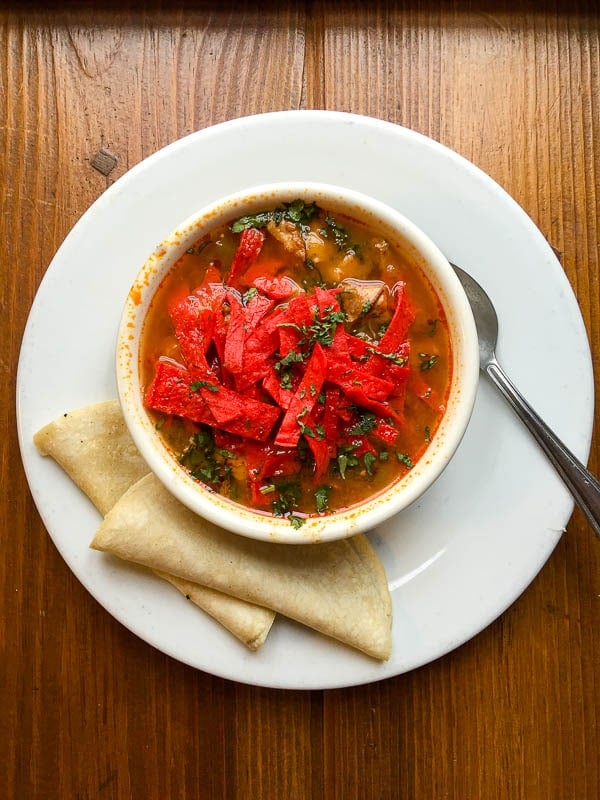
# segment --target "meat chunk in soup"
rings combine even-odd
[[[267,225],[267,230],[283,247],[288,254],[299,261],[303,262],[306,258],[306,244],[301,232],[295,224],[285,219],[278,224],[272,220]]]
[[[390,294],[389,287],[381,281],[363,281],[352,279],[345,279],[340,284],[342,288],[341,303],[346,316],[347,322],[351,324],[370,314],[377,317],[389,314]]]

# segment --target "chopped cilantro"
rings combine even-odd
[[[223,483],[231,481],[232,473],[231,468],[227,462],[234,454],[215,446],[214,439],[211,432],[206,429],[202,429],[191,437],[188,445],[179,458],[180,463],[188,470],[193,478],[217,487]]]
[[[309,353],[316,342],[324,346],[331,346],[333,341],[338,324],[346,321],[346,315],[342,310],[335,311],[333,306],[329,306],[324,309],[322,317],[319,314],[319,310],[315,307],[313,313],[313,322],[309,325],[305,324],[301,325],[294,323],[280,323],[279,327],[293,328],[300,333],[302,337],[298,342],[298,347],[308,347]],[[302,360],[308,355],[308,351],[307,354],[296,360]]]
[[[325,437],[325,431],[321,424],[317,424],[314,430],[309,426],[305,424],[301,421],[307,412],[306,406],[301,413],[297,415],[296,419],[300,428],[301,434],[314,439],[321,440]]]
[[[234,453],[223,448],[221,448],[215,447],[215,453],[223,458],[228,459],[235,458],[235,454]]]
[[[275,516],[283,517],[287,517],[291,515],[294,509],[298,507],[301,495],[301,489],[299,483],[289,482],[290,483],[274,484],[275,489],[279,494],[278,499],[274,500],[272,504],[272,511]]]
[[[316,509],[319,514],[327,510],[328,510],[329,495],[332,487],[328,485],[323,485],[318,488],[314,493],[316,504]]]
[[[369,353],[376,355],[382,358],[386,359],[399,366],[405,366],[408,362],[408,358],[401,356],[396,353],[385,353],[378,350],[372,347],[368,347],[367,349]]]
[[[280,372],[285,369],[291,366],[295,363],[299,363],[304,361],[305,356],[301,353],[295,351],[291,349],[286,356],[274,363],[274,367],[276,371]]]
[[[258,295],[258,291],[256,287],[250,287],[242,296],[242,304],[246,307],[252,299]]]
[[[403,464],[405,466],[409,469],[412,469],[414,465],[410,457],[407,453],[401,453],[396,450],[396,457],[399,463]]]
[[[367,433],[374,429],[377,424],[377,420],[376,416],[373,412],[365,410],[359,410],[358,415],[358,420],[347,432],[351,435],[362,435]]]
[[[432,355],[425,353],[418,353],[419,357],[421,360],[420,366],[419,364],[420,371],[426,371],[430,369],[437,363],[439,359],[439,355]]]
[[[284,204],[285,210],[283,213],[283,218],[288,220],[297,225],[306,225],[310,220],[314,216],[319,213],[319,208],[315,203],[307,204],[303,201],[298,199],[288,204]]]
[[[376,460],[376,456],[370,452],[366,452],[363,458],[366,470],[368,475],[371,476],[373,475],[373,467]]]
[[[288,370],[280,372],[280,387],[283,389],[287,389],[291,390],[293,388],[292,385],[291,373]]]
[[[424,431],[424,438],[426,442],[430,442],[431,440],[431,432],[429,426],[425,426]]]
[[[347,454],[342,453],[338,455],[337,460],[339,471],[342,479],[345,479],[345,475],[348,464],[349,459]]]
[[[343,445],[338,447],[337,452],[336,460],[331,463],[330,470],[333,474],[338,473],[342,479],[345,479],[347,470],[358,466],[360,462],[355,453],[356,445]]]
[[[325,216],[325,222],[333,234],[335,242],[339,249],[344,249],[348,242],[350,234],[344,227],[338,224],[334,218],[330,216]]]
[[[199,380],[190,384],[190,390],[194,392],[198,392],[201,388],[205,388],[214,393],[219,391],[219,387],[204,380]]]
[[[210,239],[206,241],[201,241],[198,245],[190,247],[186,252],[187,254],[194,255],[198,255],[209,245],[213,243]]]
[[[248,228],[261,228],[266,226],[273,217],[273,212],[267,211],[263,211],[253,215],[247,215],[240,218],[233,223],[230,228],[233,233],[239,233]]]
[[[233,233],[239,233],[248,228],[261,228],[266,226],[271,221],[279,224],[284,220],[294,223],[301,231],[315,215],[319,213],[319,207],[313,203],[306,204],[303,200],[298,199],[290,203],[285,203],[281,206],[271,211],[262,211],[252,215],[247,215],[240,218],[233,223],[230,228]]]

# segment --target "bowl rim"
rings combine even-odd
[[[412,504],[435,482],[453,456],[466,430],[474,406],[479,370],[478,340],[472,311],[463,288],[449,262],[426,233],[396,209],[364,193],[336,185],[310,181],[288,181],[252,186],[219,198],[190,215],[162,240],[141,267],[126,298],[117,335],[116,368],[118,395],[126,426],[144,460],[168,491],[193,512],[219,526],[245,537],[289,544],[303,544],[338,540],[365,532]],[[239,215],[240,206],[246,212],[293,200],[297,198],[350,213],[353,209],[375,227],[392,232],[396,239],[409,247],[436,291],[448,319],[453,361],[453,373],[447,408],[434,437],[424,454],[407,474],[370,498],[347,509],[322,516],[308,517],[302,527],[294,528],[288,520],[256,511],[229,500],[194,480],[181,468],[156,431],[144,407],[139,384],[139,341],[148,307],[163,278],[190,245],[209,230]]]

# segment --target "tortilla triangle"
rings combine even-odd
[[[143,478],[130,488],[106,516],[90,546],[94,548],[220,591],[278,612],[380,659],[388,659],[391,647],[391,602],[385,574],[381,563],[365,537],[359,536],[328,543],[304,545],[277,544],[241,537],[219,528],[188,510],[165,489],[153,474]]]
[[[90,499],[102,514],[106,514],[127,490],[149,471],[133,442],[127,429],[117,399],[86,406],[67,413],[48,424],[34,435],[34,442],[41,454],[51,456]],[[194,603],[219,622],[252,650],[258,649],[265,640],[274,620],[275,612],[164,573],[160,575]]]

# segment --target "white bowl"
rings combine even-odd
[[[436,479],[451,459],[467,427],[474,403],[479,371],[478,343],[472,312],[462,287],[449,263],[432,241],[417,227],[396,210],[366,195],[340,187],[310,182],[295,182],[254,187],[218,200],[187,219],[160,244],[142,267],[127,297],[118,335],[116,362],[118,390],[125,421],[137,447],[150,468],[170,492],[195,513],[231,531],[247,537],[282,543],[304,543],[330,541],[351,536],[370,529],[414,502]],[[162,441],[143,404],[139,367],[140,334],[151,299],[166,274],[193,243],[214,228],[235,218],[297,199],[316,203],[329,210],[355,217],[376,228],[393,243],[408,251],[432,284],[447,318],[452,352],[452,379],[445,414],[424,455],[406,475],[372,498],[345,510],[322,516],[310,517],[296,530],[288,520],[253,511],[212,491],[189,476]]]

